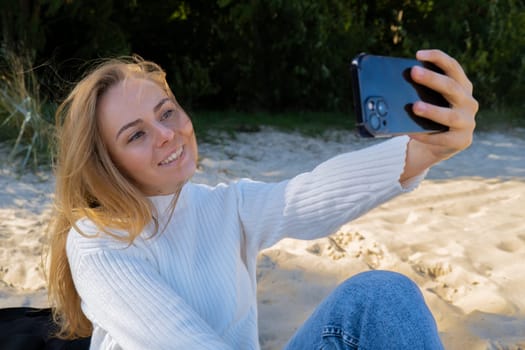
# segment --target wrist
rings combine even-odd
[[[420,174],[432,166],[440,161],[440,159],[434,155],[427,145],[411,137],[407,145],[405,164],[404,170],[400,177],[400,182],[403,182]]]

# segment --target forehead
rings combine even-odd
[[[158,102],[157,99],[165,98],[167,94],[159,85],[152,81],[146,79],[134,78],[127,78],[110,87],[101,97],[98,104],[102,112],[107,111],[117,111],[129,107],[138,108],[136,107],[147,108],[151,104],[151,108]]]
[[[144,114],[152,113],[155,105],[162,99],[168,97],[168,94],[157,84],[150,80],[137,78],[128,78],[110,87],[100,98],[97,104],[97,117],[101,126],[117,127],[123,122],[133,120],[144,117]]]

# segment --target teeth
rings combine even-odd
[[[161,162],[160,161],[160,165],[165,165],[170,163],[174,161],[179,158],[183,151],[183,147],[180,147],[177,151],[172,154],[167,158]]]

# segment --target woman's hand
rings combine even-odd
[[[414,104],[413,110],[416,115],[430,119],[449,127],[447,132],[428,134],[410,134],[411,139],[408,146],[406,163],[404,171],[400,178],[402,181],[417,175],[427,168],[445,159],[449,158],[469,146],[472,141],[475,124],[475,115],[478,110],[478,102],[472,97],[473,86],[460,65],[456,60],[439,50],[422,50],[417,52],[416,56],[418,60],[431,62],[443,70],[445,75],[420,67],[414,67],[411,71],[411,76],[414,81],[430,88],[442,94],[450,102],[450,107],[440,107],[419,101]]]

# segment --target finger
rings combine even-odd
[[[420,101],[416,101],[413,106],[413,112],[418,116],[426,118],[447,126],[451,129],[459,129],[474,130],[475,126],[474,114],[464,114],[450,108],[437,106]]]
[[[411,134],[409,136],[414,139],[418,141],[427,145],[434,146],[440,148],[439,154],[444,155],[451,155],[470,146],[473,138],[472,134],[465,135],[459,132],[452,133],[448,132],[443,133],[438,133],[428,134],[423,133]]]
[[[468,78],[462,67],[457,60],[456,60],[442,51],[440,50],[421,50],[416,53],[416,57],[418,60],[431,62],[443,70],[446,75],[450,77],[454,80],[458,82],[469,94],[473,94],[473,84]]]
[[[471,114],[475,114],[479,110],[479,105],[478,103],[471,94],[465,92],[459,85],[459,84],[449,77],[417,66],[412,68],[411,75],[414,81],[440,93],[446,98],[448,102],[454,106],[460,106]]]
[[[431,89],[438,92],[446,98],[448,102],[454,106],[458,105],[465,101],[466,98],[470,96],[459,83],[450,77],[415,65],[411,70],[411,76],[414,81]]]

